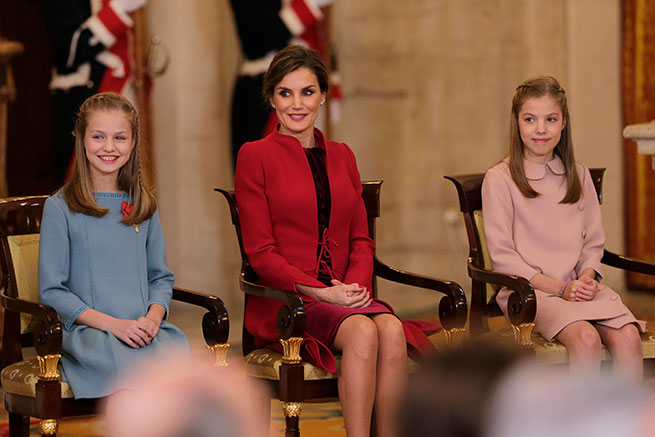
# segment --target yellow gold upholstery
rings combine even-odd
[[[33,302],[38,302],[38,268],[39,234],[28,234],[26,235],[16,235],[7,237],[11,254],[17,287],[18,298]],[[30,314],[21,313],[21,333],[33,332],[35,322]]]
[[[279,380],[280,376],[279,368],[282,363],[282,354],[272,350],[266,349],[257,349],[245,356],[246,366],[246,373],[251,377],[275,380]],[[333,374],[311,364],[303,361],[302,363],[304,370],[304,380],[320,380],[337,378],[337,374]],[[418,368],[418,364],[409,358],[409,373],[414,373]],[[341,356],[335,355],[337,367],[337,373],[340,366]],[[435,341],[434,336],[430,339],[437,344],[442,340]]]
[[[480,239],[480,245],[483,257],[484,269],[493,270],[493,267],[486,243],[486,237],[483,223],[482,210],[475,210],[473,213],[473,220]],[[495,284],[487,283],[486,286],[487,293],[486,302],[490,302],[497,292],[498,288]]]
[[[246,363],[246,371],[248,375],[254,377],[274,380],[278,380],[280,376],[279,369],[282,362],[282,354],[268,349],[257,349],[250,353],[245,357]],[[304,380],[316,380],[337,378],[337,375],[328,372],[322,369],[305,362],[301,362],[304,368]],[[337,362],[337,370],[340,364],[340,356],[336,356]]]
[[[550,363],[564,363],[568,362],[568,352],[565,346],[557,341],[549,342],[539,334],[533,332],[532,337],[532,348],[535,352],[535,356],[539,360]],[[642,349],[644,358],[655,358],[655,326],[648,321],[645,333],[641,334]],[[491,335],[495,338],[499,337],[510,342],[514,342],[514,333],[510,326],[502,329],[493,330],[486,335]],[[602,361],[611,360],[611,356],[609,350],[602,344]]]
[[[35,388],[40,368],[37,358],[27,360],[18,362],[4,368],[0,374],[0,380],[4,391],[8,393],[12,393],[31,397],[35,397]],[[70,398],[74,397],[73,392],[70,386],[67,382],[61,382],[61,394],[62,398]]]

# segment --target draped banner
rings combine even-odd
[[[655,0],[622,0],[622,97],[624,125],[648,122],[655,119]],[[635,141],[626,140],[624,146],[625,178],[625,202],[627,254],[632,257],[655,262],[655,173],[650,156],[638,155]],[[629,273],[627,279],[629,288],[655,291],[655,278],[637,274]]]

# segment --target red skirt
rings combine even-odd
[[[374,299],[370,306],[363,308],[349,308],[323,302],[305,301],[306,324],[301,351],[301,357],[306,361],[331,373],[336,373],[336,360],[333,351],[330,347],[342,322],[351,315],[373,315],[387,313],[395,315],[390,305],[383,301]],[[282,349],[275,326],[276,314],[280,304],[266,298],[251,298],[246,313],[246,328],[255,338],[255,342],[258,347],[265,347],[282,353]],[[435,323],[423,321],[402,321],[403,328],[407,342],[408,355],[414,360],[418,360],[423,356],[433,353],[437,350],[427,336],[435,333],[441,330],[441,326]],[[267,313],[274,317],[258,317],[253,313],[258,313],[262,309],[260,299],[270,302]],[[272,326],[262,326],[273,322]]]

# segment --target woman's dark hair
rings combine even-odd
[[[283,79],[288,74],[298,69],[303,67],[307,68],[315,74],[317,78],[321,93],[327,93],[329,87],[327,70],[325,65],[319,54],[314,50],[298,45],[290,45],[278,52],[273,59],[264,77],[262,87],[262,95],[267,103],[272,98],[275,88]]]

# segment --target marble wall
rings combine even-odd
[[[409,270],[456,280],[468,289],[465,263],[467,247],[454,189],[442,175],[481,172],[503,158],[507,145],[510,102],[515,86],[530,75],[551,74],[560,79],[569,96],[577,158],[589,166],[607,166],[604,217],[609,247],[620,252],[623,248],[620,89],[619,77],[620,11],[619,0],[421,0],[361,0],[354,2],[336,0],[331,12],[335,48],[338,53],[344,93],[341,120],[332,127],[332,138],[349,143],[357,156],[362,179],[383,179],[382,214],[378,227],[378,253],[387,263]],[[171,54],[171,69],[156,82],[153,100],[157,181],[170,262],[177,275],[179,285],[199,288],[221,296],[236,314],[240,309],[242,299],[237,287],[238,252],[226,205],[211,188],[233,185],[229,157],[229,111],[231,88],[240,56],[228,0],[183,2],[160,0],[149,5],[150,32],[161,35]],[[394,287],[384,283],[382,295],[408,314],[424,307],[427,301],[414,292],[401,299],[389,296]],[[606,272],[607,282],[620,289],[624,280],[618,272]]]

